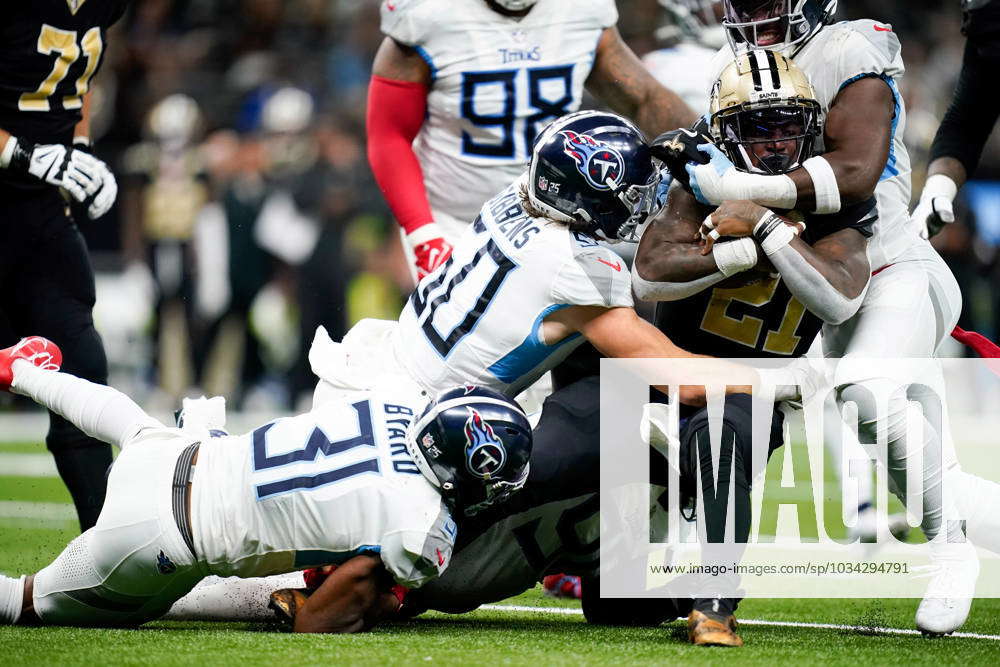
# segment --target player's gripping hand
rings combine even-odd
[[[420,280],[443,264],[450,258],[453,247],[444,237],[443,233],[439,226],[434,223],[428,223],[411,232],[406,237],[413,253],[417,272],[417,279]]]
[[[708,156],[709,160],[705,163],[689,162],[685,166],[691,191],[699,202],[703,204],[717,205],[726,199],[735,198],[727,196],[728,191],[732,189],[727,181],[731,181],[739,175],[734,165],[725,154],[712,143],[705,143],[698,146],[698,150]]]
[[[37,144],[25,146],[18,141],[9,160],[9,168],[32,176],[44,182],[64,189],[76,201],[86,206],[88,215],[92,220],[102,216],[111,208],[117,195],[117,184],[113,174],[104,162],[79,149],[59,144]]]
[[[650,151],[653,157],[661,161],[668,170],[673,178],[689,189],[689,175],[686,168],[688,163],[705,164],[709,162],[709,156],[698,149],[699,145],[711,142],[708,132],[708,125],[706,120],[703,116],[690,128],[680,128],[663,133],[654,139],[650,144]]]
[[[706,154],[709,159],[707,163],[688,162],[685,168],[688,174],[690,190],[701,204],[717,205],[727,200],[751,200],[763,205],[786,209],[794,209],[797,199],[797,185],[787,174],[764,175],[739,171],[725,153],[712,143],[698,145],[698,150]]]
[[[957,193],[957,186],[951,178],[942,174],[936,174],[929,177],[921,194],[920,199],[911,216],[911,225],[916,228],[922,238],[929,239],[941,231],[944,225],[955,221],[952,201]]]

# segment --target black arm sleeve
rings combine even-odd
[[[979,162],[983,147],[1000,113],[1000,107],[993,98],[997,67],[1000,63],[994,39],[997,19],[996,8],[1000,3],[993,2],[989,8],[989,15],[986,8],[970,13],[974,15],[973,21],[967,21],[966,30],[968,37],[964,53],[963,63],[953,100],[937,132],[931,150],[930,160],[942,157],[951,157],[960,161],[971,178]],[[981,26],[976,24],[983,24],[983,29],[972,30]],[[974,16],[982,12],[984,16]]]

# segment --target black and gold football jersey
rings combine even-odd
[[[107,42],[106,30],[123,15],[130,0],[32,0],[25,2],[5,3],[0,31],[0,127],[28,143],[70,143],[73,128],[80,119],[83,99],[103,59]]]
[[[691,352],[729,358],[772,357],[798,357],[806,353],[824,323],[809,311],[791,293],[779,276],[755,284],[732,288],[716,286],[682,300],[658,303],[654,322],[674,343]],[[872,198],[864,202],[846,207],[834,215],[806,215],[807,228],[802,239],[811,244],[837,231],[852,228],[869,238],[877,218],[876,199]]]

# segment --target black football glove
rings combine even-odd
[[[702,117],[689,128],[680,128],[663,133],[654,139],[650,145],[650,150],[653,157],[660,160],[669,171],[674,178],[690,191],[688,173],[685,167],[687,163],[692,162],[699,164],[707,164],[710,160],[710,156],[706,153],[698,150],[697,146],[706,143],[715,144],[710,136],[708,123],[706,117]]]

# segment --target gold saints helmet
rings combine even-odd
[[[739,170],[753,173],[782,174],[797,168],[812,155],[821,132],[821,109],[808,78],[791,60],[776,52],[768,50],[753,50],[739,54],[723,71],[714,84],[710,102],[710,122],[712,137]]]

